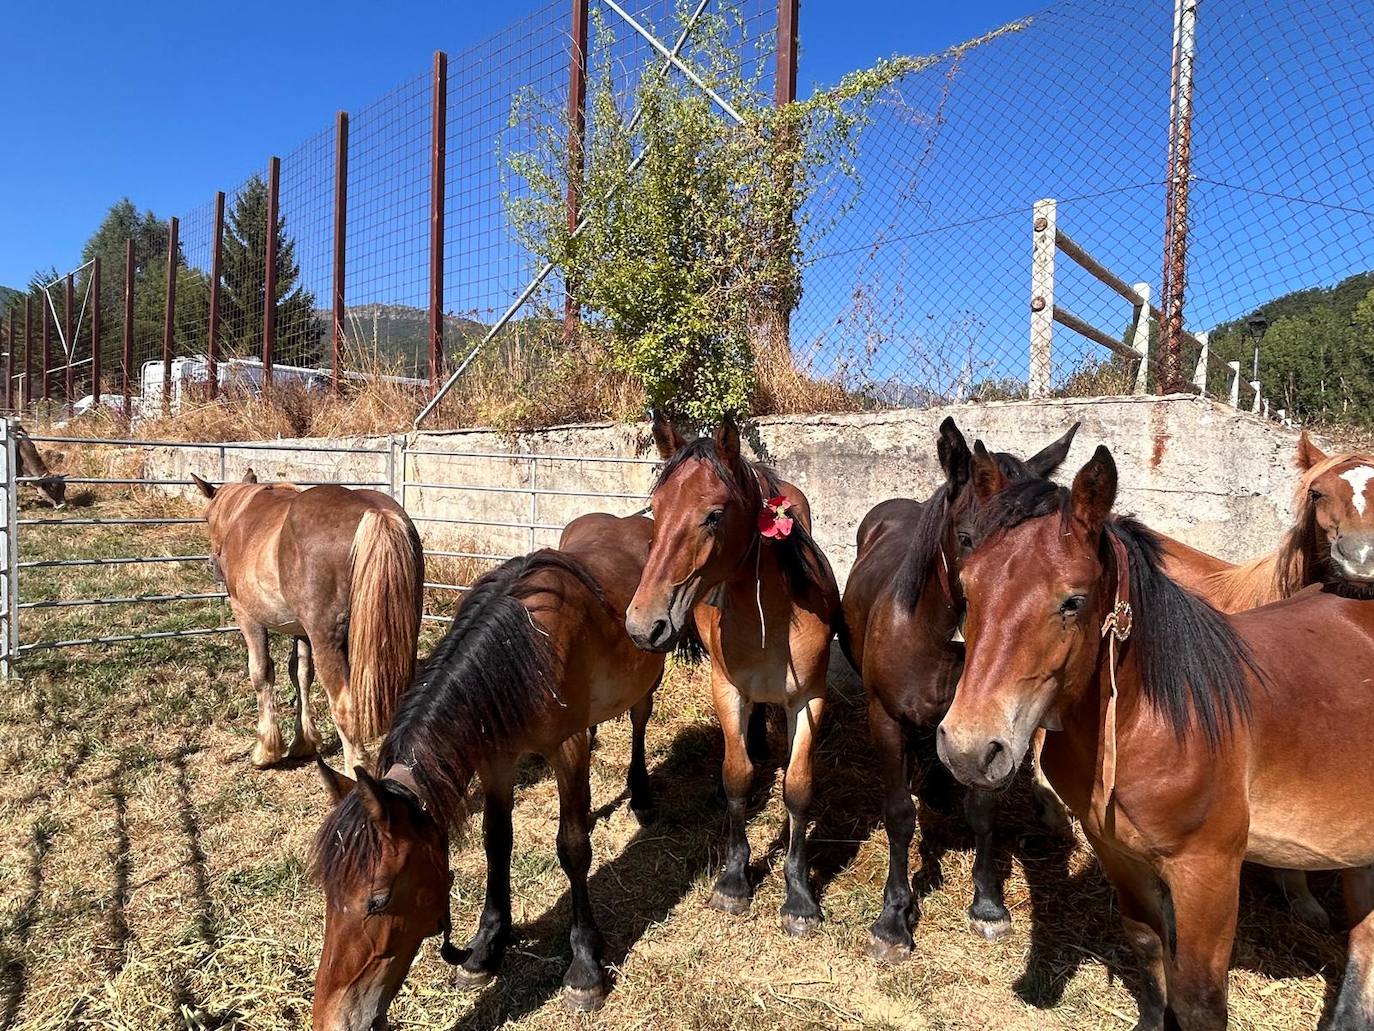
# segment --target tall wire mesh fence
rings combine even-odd
[[[926,62],[888,87],[869,111],[854,170],[858,186],[813,197],[803,210],[803,293],[789,325],[794,363],[806,375],[839,387],[855,406],[905,406],[1050,394],[1102,394],[1186,386],[1260,409],[1261,397],[1295,417],[1374,416],[1374,206],[1368,198],[1374,137],[1374,8],[1360,0],[1066,0]],[[507,161],[549,130],[568,132],[571,69],[584,46],[587,65],[608,64],[627,108],[641,76],[666,68],[665,53],[699,4],[657,0],[621,5],[634,24],[603,0],[591,0],[585,45],[565,0],[551,0],[489,39],[416,76],[283,156],[275,192],[269,164],[225,192],[215,346],[223,378],[261,376],[268,246],[276,246],[273,362],[328,374],[392,374],[431,392],[431,347],[448,372],[484,345],[477,370],[511,379],[578,355],[562,324],[564,285],[555,270],[531,290],[542,261],[521,246],[509,223],[510,204],[531,190]],[[171,356],[202,361],[209,347],[216,205],[210,200],[180,216]],[[777,52],[778,0],[705,0],[699,6],[728,18],[749,106],[770,103]],[[138,232],[132,354],[136,393],[143,365],[165,357],[166,226]],[[1174,228],[1185,234],[1179,378],[1164,383],[1165,224],[1183,185],[1187,194]],[[107,258],[103,267],[101,355],[107,390],[123,375],[123,262]],[[1185,58],[1192,74],[1190,122],[1180,124],[1178,70]],[[1195,50],[1180,45],[1179,9],[1196,11]],[[1170,182],[1171,160],[1184,133],[1189,164]],[[803,59],[827,44],[809,36],[802,12]],[[688,31],[679,54],[689,66],[697,55]],[[60,399],[66,382],[55,372],[48,387]],[[64,362],[53,333],[53,368]]]

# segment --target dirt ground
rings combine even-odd
[[[925,814],[913,863],[920,902],[916,953],[903,967],[878,966],[862,954],[867,931],[880,906],[887,851],[859,684],[835,649],[827,723],[820,749],[813,866],[827,920],[812,938],[794,942],[779,931],[782,741],[774,728],[771,762],[760,775],[750,833],[759,885],[750,915],[727,917],[705,907],[721,849],[725,809],[718,799],[720,743],[699,669],[675,669],[660,693],[649,733],[649,763],[658,800],[658,821],[642,829],[629,813],[623,784],[630,749],[627,720],[603,727],[593,766],[595,864],[590,886],[615,985],[603,1012],[572,1018],[560,1007],[559,982],[568,958],[566,884],[555,858],[556,791],[541,765],[529,763],[518,797],[513,881],[517,938],[498,982],[472,995],[457,988],[433,941],[426,945],[391,1013],[395,1028],[649,1028],[1128,1028],[1135,1023],[1137,974],[1117,925],[1109,890],[1087,851],[1049,838],[1035,826],[1020,795],[1008,797],[1002,837],[1014,931],[991,944],[967,932],[964,911],[970,897],[971,844],[958,815]],[[259,1031],[308,1027],[313,972],[321,940],[323,901],[304,870],[308,844],[326,809],[326,796],[308,764],[257,772],[248,763],[255,709],[236,635],[30,653],[0,701],[0,1028],[241,1028]],[[1296,925],[1263,876],[1248,880],[1230,984],[1235,1028],[1314,1028],[1334,994],[1344,959],[1344,940]],[[203,562],[25,572],[24,600],[214,589]],[[130,629],[143,631],[228,622],[218,602],[24,611],[24,642]],[[199,527],[23,528],[22,559],[204,552]],[[454,936],[476,925],[484,873],[476,829],[455,845]],[[172,500],[87,500],[63,515],[196,514]],[[1338,893],[1329,879],[1314,882],[1329,910],[1339,914]],[[337,764],[337,750],[318,690],[313,703]],[[284,648],[277,645],[281,698],[287,700]]]

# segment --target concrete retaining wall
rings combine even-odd
[[[1069,479],[1100,442],[1111,447],[1122,477],[1118,511],[1135,513],[1150,526],[1235,562],[1272,549],[1291,521],[1296,432],[1190,395],[1159,398],[1105,398],[1002,403],[864,414],[763,417],[747,429],[747,449],[804,490],[812,502],[816,535],[842,582],[854,558],[854,529],[871,506],[891,496],[926,497],[942,479],[934,449],[936,426],[951,414],[970,440],[981,437],[991,449],[1029,455],[1062,434],[1074,420],[1083,423],[1060,478]],[[565,456],[640,458],[654,456],[647,424],[562,426],[513,436],[489,430],[417,433],[408,438],[407,480],[414,482],[589,492],[581,496],[539,495],[407,486],[406,503],[413,516],[561,525],[582,512],[602,510],[625,514],[640,508],[654,475],[651,464],[573,460]],[[399,485],[400,463],[381,456],[300,452],[292,446],[384,446],[386,438],[368,440],[282,442],[282,449],[228,455],[225,472],[232,479],[250,464],[261,478],[379,480],[393,473]],[[474,550],[514,553],[557,540],[557,530],[421,522],[427,538],[441,546],[459,543]],[[149,473],[169,477],[183,477],[203,455],[159,449],[150,452]]]

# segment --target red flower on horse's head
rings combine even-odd
[[[767,500],[758,519],[758,529],[762,536],[780,540],[790,536],[794,519],[789,515],[790,500],[784,495],[778,495]]]

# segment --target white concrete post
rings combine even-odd
[[[1201,346],[1193,376],[1193,383],[1197,388],[1200,395],[1205,395],[1207,384],[1207,379],[1209,355],[1209,332],[1202,332],[1195,335]]]
[[[1237,361],[1229,361],[1226,366],[1230,372],[1229,389],[1229,403],[1232,408],[1239,408],[1240,363]]]
[[[1261,407],[1261,383],[1257,380],[1247,381],[1254,393],[1251,409],[1252,413],[1259,414]]]
[[[0,475],[0,489],[5,519],[0,544],[4,558],[4,590],[0,602],[0,616],[3,620],[3,635],[0,639],[0,678],[8,678],[14,674],[19,642],[18,604],[17,486],[15,479],[17,472],[17,442],[13,432],[13,422],[9,419],[0,419],[0,461],[3,465]]]
[[[1146,281],[1132,285],[1134,290],[1141,300],[1135,308],[1132,338],[1128,344],[1140,356],[1135,381],[1135,393],[1144,395],[1148,392],[1149,333],[1150,319],[1150,286]]]
[[[1269,399],[1265,398],[1262,403],[1263,415],[1266,420],[1270,418],[1270,404]]]
[[[1033,216],[1032,277],[1031,290],[1030,343],[1028,382],[1030,398],[1045,397],[1049,392],[1052,370],[1052,350],[1056,232],[1056,200],[1042,199],[1034,203]]]

